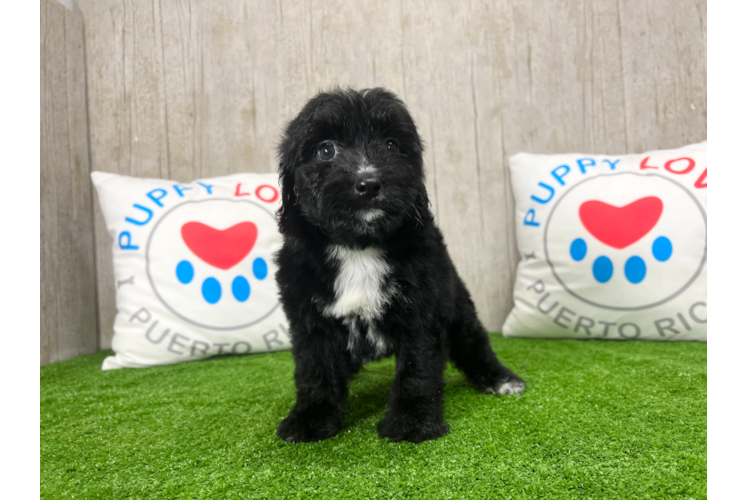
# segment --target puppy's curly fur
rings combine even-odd
[[[278,223],[285,241],[276,258],[282,306],[288,318],[295,362],[296,405],[276,430],[279,437],[290,442],[305,442],[331,438],[341,429],[348,382],[365,362],[396,354],[396,374],[386,414],[377,427],[380,435],[394,441],[406,440],[416,443],[446,435],[450,427],[443,420],[443,372],[447,359],[452,361],[480,391],[495,394],[521,393],[526,383],[498,361],[475,311],[474,305],[448,254],[443,238],[431,215],[424,180],[421,139],[403,102],[390,92],[380,88],[361,91],[339,89],[314,96],[286,128],[279,150],[282,202]]]

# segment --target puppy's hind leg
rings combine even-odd
[[[463,285],[461,284],[456,303],[456,319],[448,330],[448,335],[450,358],[479,391],[494,394],[518,394],[523,392],[525,388],[525,382],[510,370],[501,364],[491,348],[487,332],[477,317],[474,305]]]

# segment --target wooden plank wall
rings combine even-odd
[[[86,96],[85,47],[83,16],[80,10],[68,10],[55,0],[42,0],[40,40],[41,56],[41,176],[41,236],[40,288],[41,318],[40,363],[44,364],[94,352],[98,349],[97,327],[96,282],[94,261],[93,210],[91,193]]]
[[[282,127],[316,91],[338,85],[358,87],[387,86],[406,101],[426,142],[427,178],[432,204],[458,270],[472,293],[480,315],[490,331],[498,331],[511,307],[512,280],[518,256],[513,235],[512,201],[506,168],[507,158],[520,150],[540,153],[581,152],[618,154],[679,146],[706,139],[706,0],[487,0],[444,2],[413,1],[241,0],[78,0],[85,19],[92,169],[138,176],[173,178],[179,181],[243,171],[267,172],[276,170],[274,150]],[[96,264],[101,348],[109,347],[115,310],[109,239],[97,207],[95,214]]]

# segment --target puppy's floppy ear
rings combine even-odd
[[[337,87],[329,93],[321,92],[307,102],[297,116],[290,121],[283,132],[280,145],[278,146],[279,166],[279,179],[281,190],[281,207],[277,214],[279,230],[283,233],[291,232],[297,229],[302,229],[306,226],[300,212],[297,202],[295,177],[298,169],[304,159],[304,149],[306,145],[305,141],[313,129],[315,114],[320,105],[333,99],[334,92],[340,92]]]
[[[303,136],[302,127],[298,119],[290,123],[285,130],[278,150],[279,160],[279,181],[281,189],[281,206],[277,214],[277,218],[280,232],[283,233],[289,228],[290,219],[298,214],[295,189],[295,171],[302,159]]]

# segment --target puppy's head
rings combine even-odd
[[[310,227],[316,227],[333,241],[351,244],[365,244],[389,237],[405,224],[419,225],[430,219],[422,162],[422,144],[413,121],[403,102],[390,92],[378,88],[364,91],[338,90],[320,94],[310,100],[286,128],[280,147],[280,174],[283,206],[279,215],[280,230],[286,233]]]

